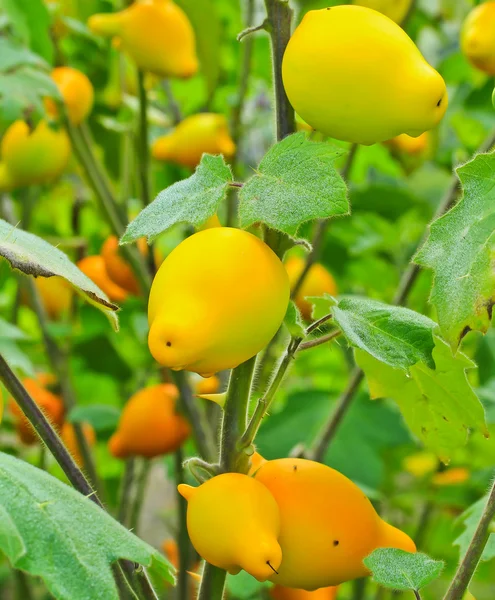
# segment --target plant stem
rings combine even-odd
[[[132,487],[135,469],[135,457],[130,457],[125,462],[125,467],[124,474],[122,479],[119,497],[119,501],[117,519],[122,525],[127,526],[129,514],[129,508]]]
[[[139,104],[139,128],[137,152],[139,174],[141,186],[141,191],[143,206],[145,207],[149,204],[151,200],[149,180],[149,158],[148,135],[148,124],[147,117],[148,103],[147,94],[144,82],[144,72],[138,68],[138,82]]]
[[[294,110],[290,103],[284,88],[282,76],[282,63],[285,50],[291,36],[291,22],[293,13],[289,5],[289,0],[265,0],[267,16],[267,27],[269,31],[271,40],[274,89],[275,96],[276,114],[277,140],[281,140],[288,135],[295,131],[295,123]]]
[[[177,580],[177,589],[176,600],[189,600],[190,596],[188,571],[190,567],[191,549],[187,528],[187,501],[176,491],[178,507],[178,526],[177,541],[179,560]],[[184,482],[183,455],[182,449],[179,448],[175,454],[175,470],[176,484],[178,485]]]
[[[298,351],[301,351],[313,348],[328,342],[332,340],[341,335],[341,330],[331,331],[330,333],[304,343],[300,344]]]
[[[416,600],[421,600],[421,596],[419,591],[417,590],[413,590],[413,592],[415,596]]]
[[[230,377],[224,409],[221,433],[220,467],[223,472],[248,472],[249,458],[242,450],[246,447],[238,447],[239,441],[246,429],[249,403],[256,358],[255,356],[232,370]]]
[[[198,451],[202,458],[210,462],[214,462],[217,457],[217,445],[215,439],[215,435],[204,413],[195,401],[188,383],[184,372],[180,371],[173,371],[171,374],[175,384],[179,390],[180,394],[180,404],[192,428],[194,437]]]
[[[367,578],[358,578],[353,583],[353,591],[352,600],[362,600],[365,598],[365,594],[367,582]]]
[[[490,530],[491,523],[495,517],[495,480],[491,488],[486,504],[468,548],[457,570],[453,580],[447,592],[444,597],[444,600],[461,600],[463,597],[474,574],[482,555],[486,544],[490,535]]]
[[[80,469],[41,410],[28,393],[0,353],[0,379],[12,396],[41,439],[46,445],[60,466],[75,489],[95,502],[98,506],[102,507],[100,500]]]
[[[14,569],[13,574],[15,585],[15,600],[33,600],[33,595],[29,580],[27,576],[24,572],[20,570]]]
[[[108,184],[107,180],[93,154],[91,146],[89,133],[84,124],[76,127],[67,120],[66,125],[74,152],[99,203],[100,208],[113,232],[119,238],[125,233],[125,224],[118,204]],[[122,250],[127,260],[131,266],[138,281],[143,294],[148,295],[151,284],[151,278],[143,259],[135,247],[128,245],[123,245]]]
[[[220,600],[223,598],[223,594],[227,572],[208,563],[205,563],[199,591],[198,600]]]
[[[136,535],[137,535],[139,524],[139,520],[144,499],[152,462],[150,459],[143,459],[135,484],[135,488],[134,501],[132,505],[129,520],[129,529]]]
[[[162,81],[162,87],[164,91],[167,98],[170,113],[172,117],[173,123],[175,125],[182,121],[183,117],[180,107],[176,99],[173,94],[170,82],[167,78]]]

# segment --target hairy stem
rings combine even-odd
[[[138,168],[141,187],[141,194],[143,206],[147,206],[151,200],[149,180],[149,159],[148,136],[148,124],[147,117],[148,103],[147,94],[144,83],[144,75],[143,71],[139,69],[138,74],[139,111],[139,129],[137,143],[137,150]]]
[[[143,459],[142,461],[141,468],[139,469],[135,484],[135,490],[134,501],[133,501],[129,518],[129,527],[137,536],[139,524],[139,520],[149,478],[152,462],[150,459]]]
[[[122,525],[127,526],[128,522],[130,506],[131,494],[135,469],[135,457],[130,457],[125,462],[124,474],[121,482],[118,507],[117,519]]]
[[[227,572],[208,563],[205,563],[199,591],[198,600],[221,600],[223,596]]]
[[[190,596],[190,589],[188,571],[190,567],[191,549],[187,528],[187,501],[176,491],[178,507],[178,524],[177,541],[179,560],[177,579],[177,592],[176,596],[177,600],[189,600]],[[177,485],[184,483],[183,454],[182,449],[179,448],[175,454],[175,476]]]
[[[492,522],[495,517],[495,480],[491,488],[486,504],[466,553],[460,563],[450,586],[444,597],[444,600],[461,600],[463,597],[474,574],[482,555],[490,534],[490,527]]]

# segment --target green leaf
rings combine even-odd
[[[14,31],[21,41],[35,52],[40,55],[49,62],[53,61],[54,53],[54,49],[52,40],[50,36],[50,17],[47,8],[42,0],[2,0],[2,9],[6,14],[12,25]]]
[[[111,303],[106,294],[75,266],[64,253],[39,237],[19,229],[0,219],[0,257],[4,257],[12,267],[28,275],[47,277],[59,276],[67,280],[84,299],[102,311],[108,317],[114,328],[118,330],[118,319],[115,311],[119,309],[115,304]]]
[[[443,335],[454,349],[458,346],[463,336],[470,330],[486,332],[490,324],[495,291],[495,271],[493,267],[495,219],[495,152],[481,155],[456,170],[464,190],[463,196],[455,207],[431,224],[429,238],[414,258],[417,264],[434,270],[434,282],[430,300],[436,308],[439,324]]]
[[[432,356],[434,347],[433,330],[438,326],[435,322],[426,317],[407,308],[394,306],[359,296],[344,296],[336,300],[327,295],[327,309],[322,308],[323,300],[318,301],[318,314],[323,310],[324,314],[332,312],[332,321],[339,327],[350,344],[354,347],[363,350],[378,360],[390,366],[405,369],[419,362],[423,362],[431,368],[435,368]]]
[[[422,553],[411,553],[395,548],[379,548],[363,560],[365,566],[372,572],[374,581],[385,587],[397,590],[413,590],[418,591],[439,577],[444,567],[444,562],[435,560]]]
[[[83,406],[77,406],[70,411],[68,419],[71,423],[90,423],[96,432],[113,432],[117,427],[120,417],[121,412],[117,407],[104,404],[92,404]]]
[[[342,178],[334,166],[334,161],[345,153],[344,149],[333,146],[327,143],[311,142],[303,131],[287,137],[269,150],[262,160],[256,173],[242,188],[239,195],[240,204],[239,209],[241,226],[245,228],[257,222],[262,222],[274,229],[294,236],[300,225],[309,220],[322,219],[350,214],[346,186]]]
[[[486,506],[488,497],[485,496],[471,506],[456,519],[456,524],[463,524],[464,530],[456,539],[453,543],[459,547],[460,557],[463,557],[466,553],[477,528],[483,512]],[[495,558],[495,535],[492,523],[492,529],[481,557],[481,561],[488,561]]]
[[[163,555],[128,531],[107,513],[90,500],[45,472],[7,454],[0,453],[0,532],[1,548],[13,566],[43,579],[50,593],[58,600],[85,600],[89,598],[104,598],[108,600],[118,600],[119,596],[110,567],[118,559],[126,559],[148,567],[159,576],[173,584],[172,568]]]
[[[238,575],[227,575],[226,585],[229,595],[240,600],[252,600],[259,598],[262,593],[262,590],[271,586],[270,582],[265,582],[261,583],[245,571],[241,571]]]
[[[2,338],[0,336],[0,353],[8,362],[12,369],[16,371],[20,371],[26,375],[32,377],[35,375],[35,369],[29,357],[25,352],[21,350],[16,342],[10,339]]]
[[[291,336],[296,337],[305,337],[305,329],[300,312],[295,303],[291,300],[289,303],[286,314],[284,319],[284,323]]]
[[[0,339],[4,338],[11,340],[25,340],[30,338],[26,333],[16,326],[12,324],[0,317]]]
[[[222,27],[216,7],[213,0],[177,0],[177,4],[182,8],[187,15],[195,31],[196,41],[198,56],[201,66],[201,71],[204,76],[208,95],[211,96],[215,90],[217,86],[220,74],[221,64],[221,46],[218,42],[222,34]],[[215,39],[215,43],[211,42]]]
[[[469,429],[478,430],[488,438],[484,409],[468,381],[466,371],[476,365],[460,351],[453,357],[450,346],[434,335],[435,347],[432,354],[436,368],[434,370],[422,363],[410,367],[408,372],[386,365],[362,350],[355,350],[356,361],[366,374],[371,397],[375,399],[389,397],[397,402],[408,426],[422,441],[428,447],[438,455],[442,461],[448,462],[451,454],[461,446],[466,444]]]
[[[232,179],[232,174],[229,166],[227,166],[222,156],[215,156],[204,154],[201,161],[194,174],[185,180],[177,182],[159,193],[155,200],[148,206],[129,224],[121,241],[122,245],[134,241],[145,235],[150,242],[159,235],[178,223],[187,223],[199,227],[215,214],[220,203],[226,196],[227,190]]]

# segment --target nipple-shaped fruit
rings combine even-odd
[[[314,129],[332,137],[354,143],[371,144],[390,139],[402,133],[417,136],[435,126],[444,115],[447,105],[447,94],[444,80],[425,60],[413,42],[399,26],[381,13],[359,6],[342,5],[326,9],[308,11],[287,45],[283,60],[283,82],[290,101],[297,113]]]
[[[211,564],[234,574],[243,569],[260,581],[265,581],[278,570],[282,557],[280,546],[277,540],[280,524],[279,511],[276,502],[266,487],[249,476],[236,473],[227,473],[212,478],[197,488],[182,484],[178,487],[180,494],[188,500],[187,519],[188,532],[192,543],[199,555]]]
[[[252,357],[264,348],[276,333],[285,315],[289,298],[289,282],[284,266],[272,250],[260,239],[243,230],[224,227],[209,229],[196,233],[177,246],[163,262],[154,280],[149,299],[148,316],[150,327],[148,342],[151,353],[160,364],[176,370],[188,369],[206,377],[224,369],[233,368]]]
[[[464,21],[461,32],[461,49],[463,53],[474,66],[484,72],[490,75],[495,75],[495,2],[485,2],[473,8]]]

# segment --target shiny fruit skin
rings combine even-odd
[[[417,137],[412,137],[406,134],[402,134],[385,143],[389,146],[389,147],[400,154],[404,154],[412,156],[416,156],[424,154],[428,149],[430,136],[429,132],[425,132]]]
[[[195,386],[195,390],[196,394],[200,396],[204,394],[215,394],[219,391],[221,382],[219,378],[215,375],[208,378],[199,380]]]
[[[105,242],[101,250],[101,254],[105,262],[106,269],[109,276],[117,285],[133,295],[139,295],[140,292],[139,285],[130,266],[120,254],[118,240],[116,236],[110,236]]]
[[[9,127],[2,138],[1,147],[1,159],[5,167],[13,187],[19,187],[37,184],[49,183],[59,177],[66,168],[70,155],[70,143],[67,135],[63,129],[51,129],[45,120],[39,122],[35,129],[31,130],[26,122],[18,120]]]
[[[119,48],[128,54],[142,70],[150,72],[162,77],[172,77],[187,78],[195,74],[199,68],[196,53],[194,31],[185,13],[172,0],[145,0],[135,3],[118,13],[93,15],[88,22],[88,26],[94,33],[107,36],[116,36],[119,41]]]
[[[50,319],[57,320],[61,318],[64,314],[68,314],[73,300],[73,291],[71,286],[64,278],[55,276],[47,278],[39,276],[35,278],[34,282],[40,296],[46,312]]]
[[[78,444],[73,424],[66,422],[62,425],[61,438],[64,444],[76,462],[80,467],[84,467],[84,463]],[[82,432],[89,446],[94,446],[96,442],[96,436],[93,427],[88,423],[82,423]]]
[[[270,594],[274,600],[335,600],[337,596],[338,587],[329,587],[323,588],[313,591],[309,591],[276,585],[271,589]]]
[[[495,75],[495,2],[485,2],[473,8],[466,18],[462,26],[461,33],[461,49],[463,53],[473,66],[490,75]]]
[[[270,491],[279,505],[281,520],[279,541],[282,548],[283,560],[277,574],[270,580],[279,585],[312,591],[322,587],[336,586],[343,582],[368,575],[368,571],[361,561],[377,547],[396,547],[408,551],[415,551],[415,545],[407,535],[384,522],[378,515],[365,494],[345,476],[323,464],[308,460],[288,458],[264,462],[255,475],[255,479],[265,485]]]
[[[89,79],[85,74],[78,70],[73,68],[64,66],[53,69],[51,76],[59,89],[67,111],[68,117],[72,123],[76,125],[81,123],[88,116],[92,109],[94,100],[94,92],[93,87]],[[47,111],[57,117],[58,110],[54,102],[49,99],[47,103]]]
[[[78,268],[94,282],[108,297],[112,302],[123,302],[128,296],[128,292],[119,286],[110,278],[106,269],[105,262],[102,256],[96,255],[94,256],[89,256],[82,259],[77,263]]]
[[[410,10],[414,0],[353,0],[352,4],[372,9],[381,13],[391,19],[396,23],[400,25],[403,23]]]
[[[150,330],[148,341],[151,353],[160,364],[176,370],[186,369],[207,377],[222,370],[235,367],[252,357],[264,348],[276,333],[285,316],[290,294],[288,276],[282,263],[270,248],[258,238],[243,230],[224,227],[205,230],[192,235],[176,247],[163,262],[153,282],[149,300],[148,315]]]
[[[186,420],[176,412],[177,388],[171,384],[159,384],[142,389],[130,398],[123,410],[116,433],[111,438],[109,444],[111,453],[118,458],[126,458],[130,456],[138,456],[150,458],[170,453],[178,449],[189,436],[190,428]]]
[[[235,575],[242,569],[260,581],[266,581],[273,573],[272,567],[277,571],[282,559],[280,547],[277,541],[280,524],[279,510],[273,497],[264,486],[249,476],[237,473],[226,473],[212,478],[195,489],[185,484],[178,485],[179,492],[188,500],[187,521],[188,532],[192,543],[198,554],[208,562]]]
[[[286,92],[296,112],[314,129],[339,140],[368,145],[390,139],[402,133],[417,136],[436,125],[444,115],[448,103],[445,83],[442,78],[424,59],[416,46],[403,30],[389,18],[375,11],[358,6],[344,5],[327,9],[308,11],[290,40],[283,58],[283,79]]]
[[[165,161],[172,162],[185,167],[195,168],[199,163],[204,152],[215,155],[222,154],[227,160],[235,154],[236,147],[229,133],[226,118],[222,115],[210,113],[200,113],[189,117],[180,122],[172,132],[155,140],[152,149],[152,154],[155,159]]]
[[[332,295],[337,295],[337,287],[334,279],[327,269],[319,263],[315,263],[310,268],[295,298],[296,304],[305,320],[310,320],[312,314],[313,304],[304,298],[314,296],[321,296],[325,293]],[[292,290],[295,286],[305,266],[305,261],[298,257],[290,257],[285,264]]]
[[[31,378],[27,378],[22,381],[24,387],[32,398],[40,408],[56,430],[60,430],[64,420],[64,405],[61,397],[44,388],[40,381]],[[16,419],[16,430],[19,437],[24,444],[29,445],[33,445],[38,439],[37,434],[14,400],[12,398],[9,405],[12,414]]]

